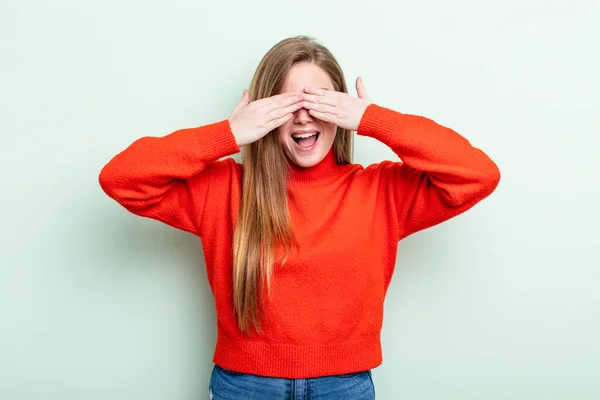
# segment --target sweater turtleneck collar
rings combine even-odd
[[[288,160],[289,170],[289,183],[296,185],[305,185],[329,183],[336,179],[341,174],[343,167],[337,164],[335,155],[332,147],[321,162],[311,167],[305,168],[299,166]]]

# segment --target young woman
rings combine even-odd
[[[499,168],[488,156],[456,132],[422,116],[404,114],[372,103],[360,78],[356,80],[357,98],[347,93],[343,72],[331,53],[313,39],[302,36],[283,40],[267,52],[257,69],[250,86],[228,119],[198,127],[178,130],[163,137],[141,137],[116,156],[100,171],[99,182],[105,192],[129,211],[199,236],[203,246],[208,279],[215,299],[218,332],[209,391],[212,399],[374,399],[371,369],[383,363],[380,339],[384,298],[394,270],[398,242],[409,235],[457,216],[492,193],[500,180]],[[365,167],[352,163],[353,132],[380,140],[397,154],[403,162],[386,161]],[[244,147],[242,165],[229,157]]]

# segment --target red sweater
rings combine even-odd
[[[240,204],[242,166],[230,158],[218,160],[239,151],[227,120],[199,127],[179,130],[163,137],[142,137],[113,158],[101,171],[99,181],[104,191],[132,213],[157,220],[201,237],[208,279],[214,297],[217,315],[217,341],[212,362],[235,371],[282,378],[302,378],[347,373],[373,368],[383,363],[380,336],[385,295],[394,271],[398,241],[409,235],[442,222],[467,210],[493,192],[501,178],[497,166],[489,157],[459,134],[424,117],[404,114],[373,104],[364,113],[357,134],[373,137],[390,146],[403,162],[385,161],[365,168],[357,164],[337,165],[331,151],[319,165],[306,169],[293,167],[288,184],[295,197],[289,204],[291,222],[299,243],[299,251],[293,251],[285,267],[275,268],[272,284],[273,302],[265,304],[265,318],[260,322],[266,336],[245,336],[237,328],[232,299],[232,245],[234,226]]]

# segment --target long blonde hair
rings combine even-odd
[[[282,245],[286,255],[281,260],[283,265],[289,256],[292,246],[297,244],[290,222],[287,197],[288,162],[275,130],[259,140],[245,147],[242,158],[243,170],[243,187],[241,204],[235,228],[233,248],[234,261],[233,266],[233,300],[239,328],[243,332],[250,333],[252,322],[258,333],[262,334],[259,321],[263,308],[264,284],[271,299],[271,280],[275,262],[275,249]],[[280,93],[289,70],[293,65],[303,62],[311,62],[327,72],[333,82],[334,90],[347,93],[344,75],[341,68],[332,54],[328,49],[309,36],[297,36],[280,41],[268,51],[259,64],[253,77],[249,90],[251,101],[269,97]],[[347,164],[352,162],[352,132],[338,127],[333,147],[337,164]]]

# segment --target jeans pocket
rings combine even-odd
[[[221,372],[226,375],[233,376],[237,376],[248,375],[245,373],[239,372],[227,369],[215,364],[215,368]]]
[[[357,376],[368,372],[366,371],[360,371],[356,372],[342,374],[339,374],[335,375],[336,377],[343,378],[349,378]]]

